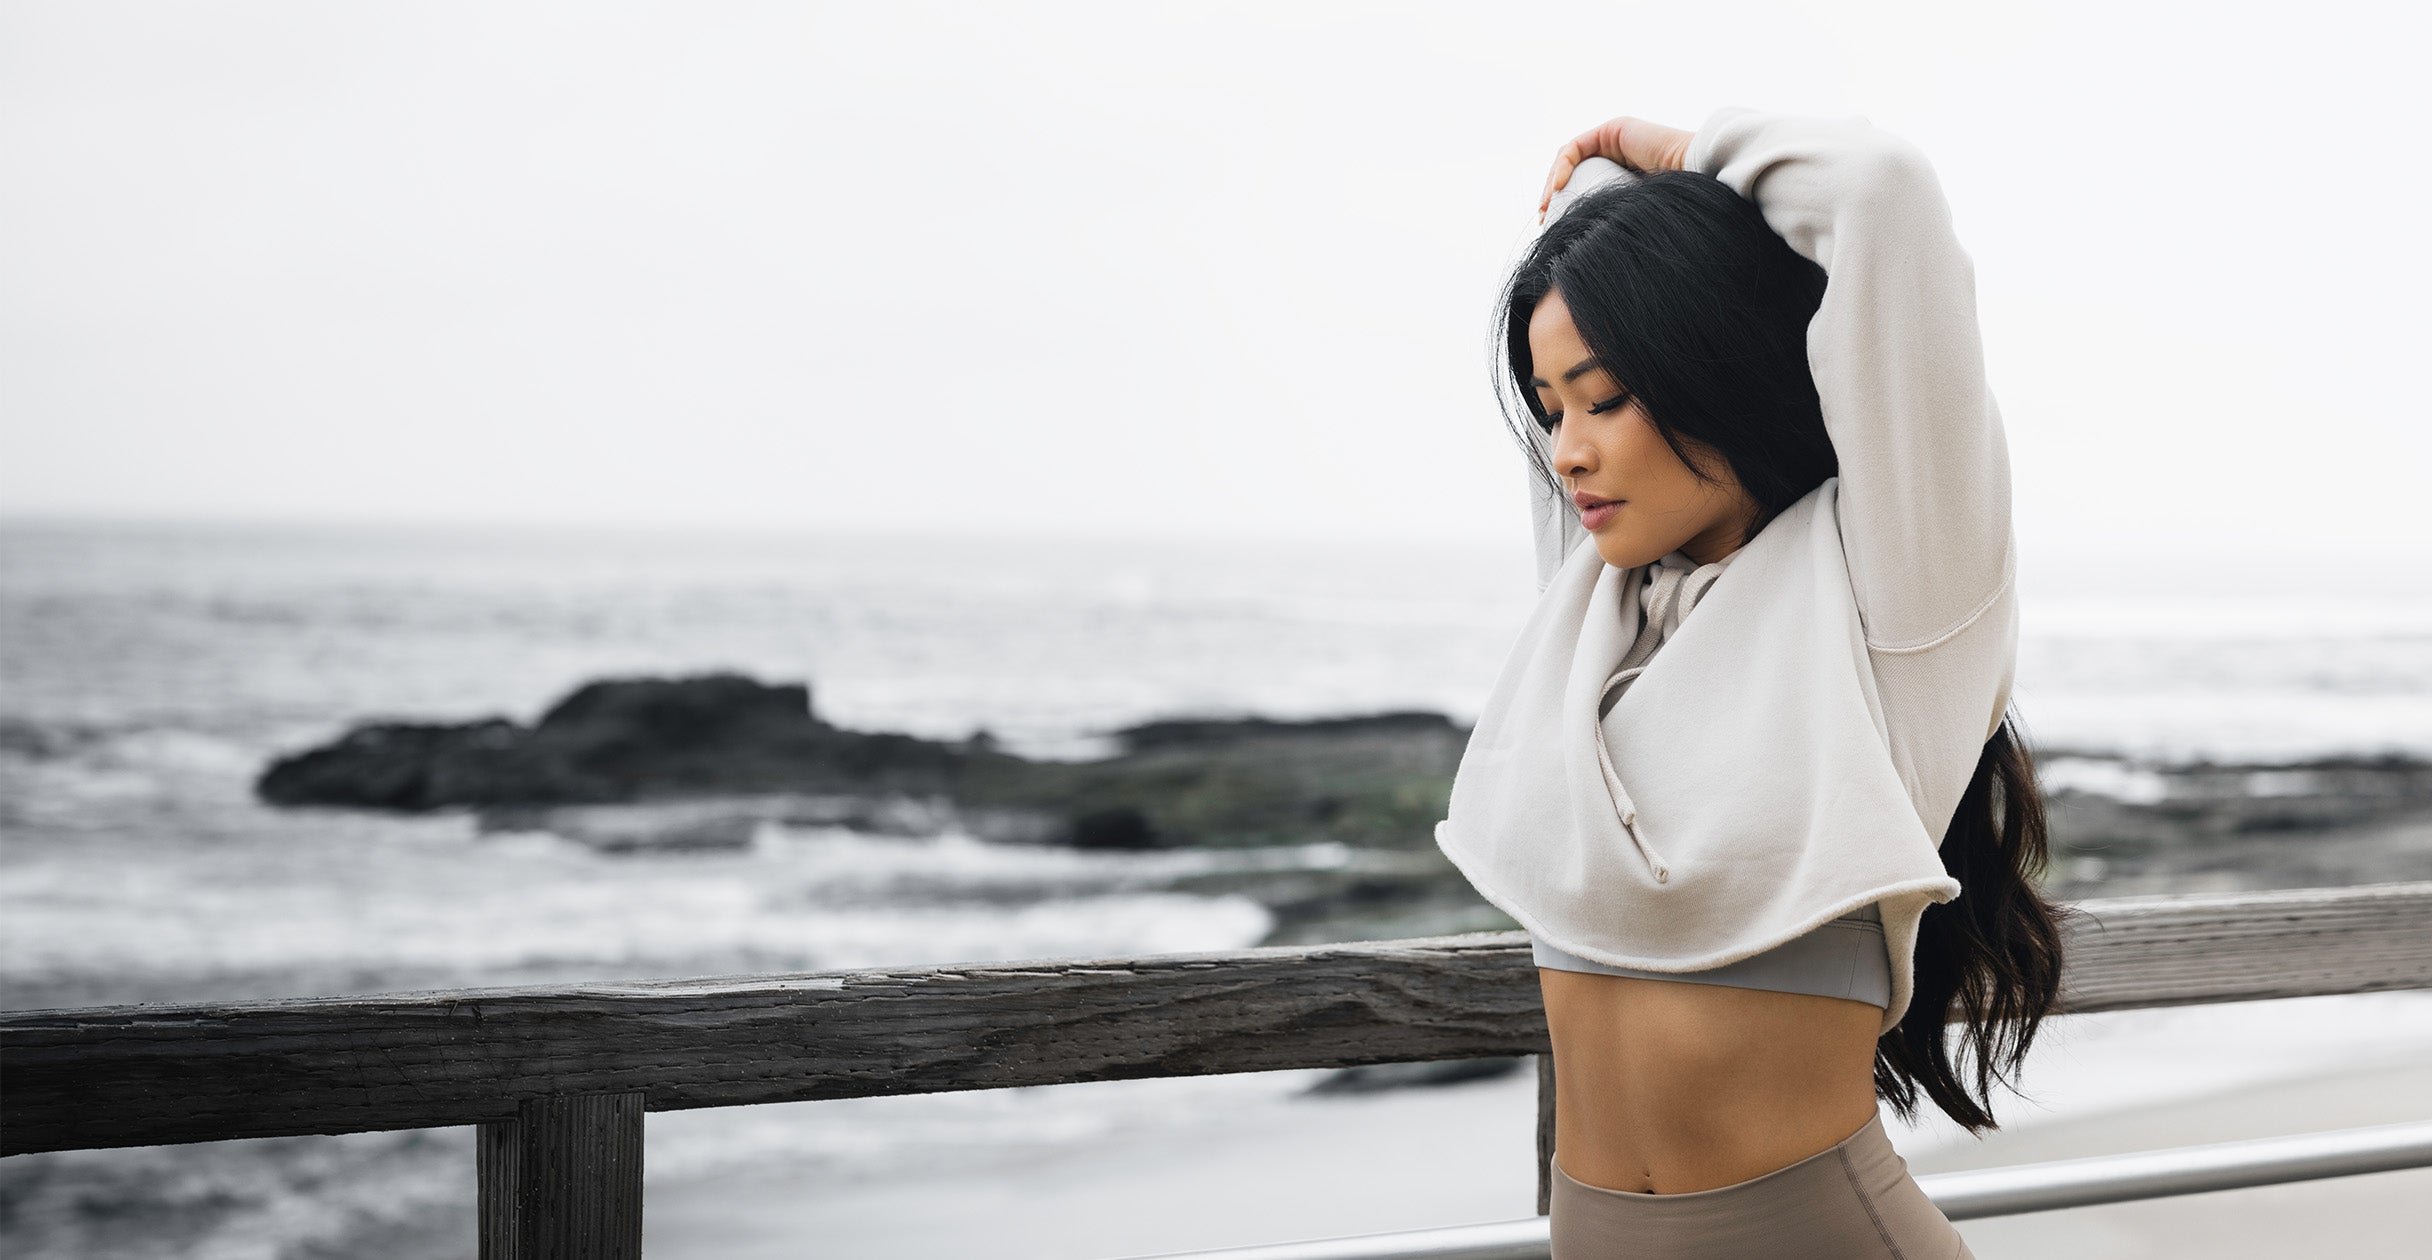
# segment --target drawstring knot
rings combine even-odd
[[[1621,780],[1611,759],[1601,717],[1593,723],[1593,736],[1598,763],[1619,820],[1641,853],[1658,883],[1668,883],[1668,865],[1641,832],[1634,800]],[[1616,673],[1606,686],[1606,693],[1636,675],[1644,666],[1634,666]]]

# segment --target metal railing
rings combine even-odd
[[[1526,934],[1497,933],[1204,953],[370,995],[232,1004],[169,1004],[0,1012],[0,1154],[477,1124],[480,1255],[490,1257],[640,1255],[642,1127],[650,1111],[1095,1081],[1551,1053]],[[2105,899],[2076,902],[2060,1010],[2078,1012],[2432,987],[2432,881],[2243,894]],[[1919,1178],[1954,1218],[2419,1165],[2424,1139],[2418,1126],[2394,1127]],[[1350,1238],[1232,1255],[1545,1256],[1543,1219],[1389,1235],[1365,1252]],[[1539,1212],[1546,1208],[1552,1084],[1540,1058]]]
[[[1947,1218],[1954,1221],[2432,1166],[2432,1122],[2415,1122],[1919,1176],[1916,1180]],[[1548,1222],[1542,1216],[1511,1221],[1246,1247],[1158,1254],[1131,1260],[1549,1260]]]

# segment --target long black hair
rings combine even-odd
[[[1808,326],[1821,304],[1827,273],[1772,231],[1756,204],[1701,171],[1657,171],[1584,191],[1538,235],[1504,287],[1493,319],[1495,382],[1506,420],[1558,504],[1566,498],[1542,442],[1546,416],[1534,390],[1521,385],[1532,373],[1528,326],[1538,301],[1558,290],[1581,339],[1599,363],[1640,400],[1657,432],[1700,480],[1720,484],[1719,459],[1759,505],[1748,538],[1839,470],[1805,352]],[[1875,1090],[1907,1122],[1915,1119],[1919,1090],[1970,1132],[1999,1128],[1989,1109],[1994,1078],[2011,1083],[2060,989],[2063,918],[2076,912],[2043,897],[2039,882],[2050,864],[2046,812],[2014,704],[1983,747],[1975,772],[1939,846],[1944,868],[1964,889],[1953,902],[1929,905],[1918,927],[1911,1002],[1898,1025],[1877,1039]],[[1953,1061],[1945,1028],[1955,1017],[1973,1063],[1972,1088]]]

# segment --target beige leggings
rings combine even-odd
[[[1831,1148],[1755,1178],[1708,1190],[1668,1194],[1635,1193],[1584,1184],[1570,1177],[1555,1159],[1549,1205],[1551,1260],[1748,1260],[1796,1257],[1807,1260],[1974,1260],[1959,1232],[1918,1185],[1890,1141],[1879,1114],[1858,1131]]]

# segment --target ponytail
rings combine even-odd
[[[2012,1086],[2042,1020],[2056,1005],[2063,967],[2062,920],[2083,913],[2044,898],[2038,883],[2050,863],[2046,814],[2032,759],[2022,744],[2013,707],[1987,743],[1939,849],[1945,869],[1964,889],[1954,901],[1927,906],[1918,928],[1911,1002],[1900,1023],[1879,1038],[1875,1066],[1876,1090],[1904,1122],[1915,1122],[1919,1088],[1952,1119],[1973,1133],[1999,1128],[1990,1111],[1991,1083],[1997,1078]],[[1961,1046],[1972,1060],[1972,1090],[1952,1060],[1945,1031],[1955,1007]]]

